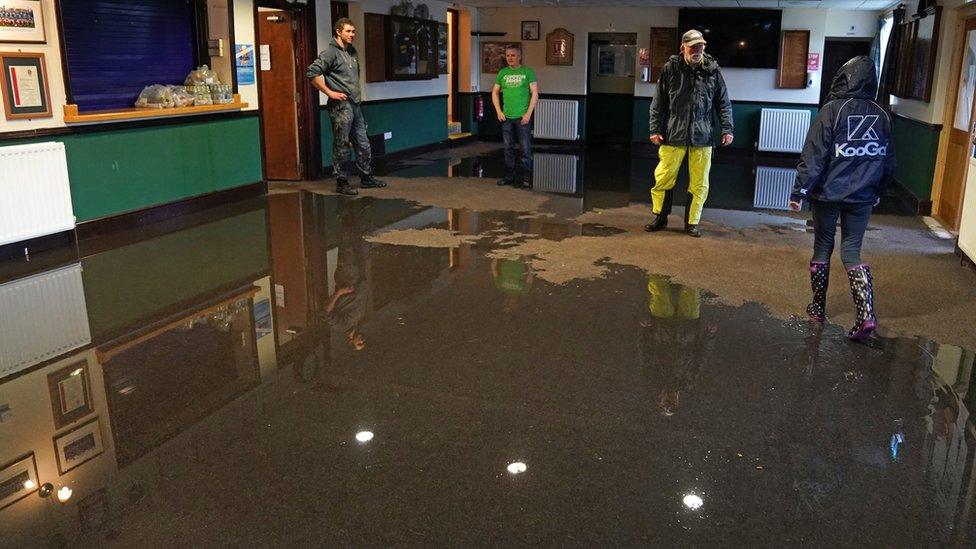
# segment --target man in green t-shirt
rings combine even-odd
[[[504,177],[498,181],[498,185],[512,185],[518,188],[531,186],[532,168],[531,141],[532,143],[532,115],[538,99],[538,91],[535,73],[531,68],[521,65],[521,51],[513,46],[505,49],[507,66],[500,70],[492,90],[492,99],[498,120],[502,123],[502,134],[504,139],[506,172]]]

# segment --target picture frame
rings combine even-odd
[[[33,451],[20,457],[0,467],[0,510],[5,508],[38,491],[40,484],[38,477],[36,461]]]
[[[558,28],[546,35],[546,65],[573,66],[574,44],[574,35],[563,28]]]
[[[440,32],[436,21],[396,16],[388,16],[385,20],[387,25],[388,49],[386,58],[387,66],[387,80],[421,80],[437,78],[439,60],[438,47]]]
[[[521,21],[521,40],[526,41],[536,41],[540,40],[540,21]]]
[[[495,74],[507,65],[505,58],[505,50],[511,47],[518,49],[521,53],[522,49],[520,42],[483,42],[481,54],[481,73]]]
[[[54,445],[59,473],[63,475],[75,468],[102,454],[104,449],[100,426],[99,418],[95,417],[89,421],[69,431],[54,437]]]
[[[94,412],[90,379],[87,361],[81,360],[47,375],[55,428],[58,430]]]
[[[43,14],[43,2],[39,0],[4,0],[3,8],[0,12],[0,43],[31,43],[42,44],[46,43],[46,31]]]
[[[53,116],[44,54],[39,52],[0,52],[0,68],[2,75],[0,82],[5,117],[7,120],[49,118]]]

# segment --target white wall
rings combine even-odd
[[[0,132],[20,131],[63,127],[63,107],[66,102],[66,95],[63,78],[59,37],[55,11],[54,0],[42,0],[42,8],[46,37],[46,44],[0,44],[0,51],[11,52],[27,52],[34,53],[39,52],[44,54],[53,117],[47,118],[24,119],[8,121],[0,114]]]
[[[255,42],[254,15],[254,0],[234,0],[234,44],[252,44],[255,49],[254,57],[255,71],[261,70],[257,51],[258,46]],[[238,85],[238,92],[243,102],[248,103],[248,110],[256,110],[258,106],[258,88],[257,83],[259,76],[255,73],[255,85]],[[231,49],[231,55],[236,51],[236,47]]]
[[[587,42],[589,33],[604,32],[636,32],[638,37],[638,48],[649,47],[650,27],[673,27],[677,25],[678,9],[666,7],[630,8],[488,8],[479,10],[479,30],[507,32],[505,36],[495,38],[484,37],[481,41],[517,41],[520,37],[520,20],[540,20],[542,40],[523,42],[523,61],[536,71],[541,93],[581,95],[586,93]],[[811,30],[809,52],[823,55],[824,41],[829,32],[839,36],[850,36],[850,25],[855,25],[854,36],[874,37],[879,12],[857,12],[814,9],[784,9],[782,21],[782,30]],[[815,105],[819,100],[819,86],[798,90],[777,89],[776,84],[776,69],[754,69],[724,68],[722,72],[733,100],[806,103]],[[563,27],[575,35],[574,66],[545,66],[545,35],[558,27]],[[637,81],[633,94],[639,97],[651,97],[656,85]],[[490,90],[495,75],[480,74],[481,90]]]

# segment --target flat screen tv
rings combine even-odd
[[[782,14],[781,10],[763,9],[712,9],[684,8],[679,10],[678,29],[679,41],[681,34],[690,29],[696,29],[702,32],[707,43],[705,52],[715,58],[721,67],[758,68],[777,68]]]

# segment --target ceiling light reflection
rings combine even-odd
[[[57,494],[58,500],[62,503],[67,502],[72,496],[73,492],[71,488],[67,486],[63,486],[58,490]]]
[[[368,442],[373,439],[374,435],[371,431],[362,431],[357,433],[355,437],[357,441],[363,443]]]
[[[507,466],[508,472],[512,474],[519,474],[525,472],[527,468],[526,464],[522,462],[513,462]]]
[[[696,510],[703,506],[703,500],[698,496],[694,494],[688,494],[683,498],[683,502],[685,506],[692,510]]]
[[[31,479],[29,479],[23,483],[23,488],[26,490],[31,490],[36,489],[37,485],[35,481]]]

